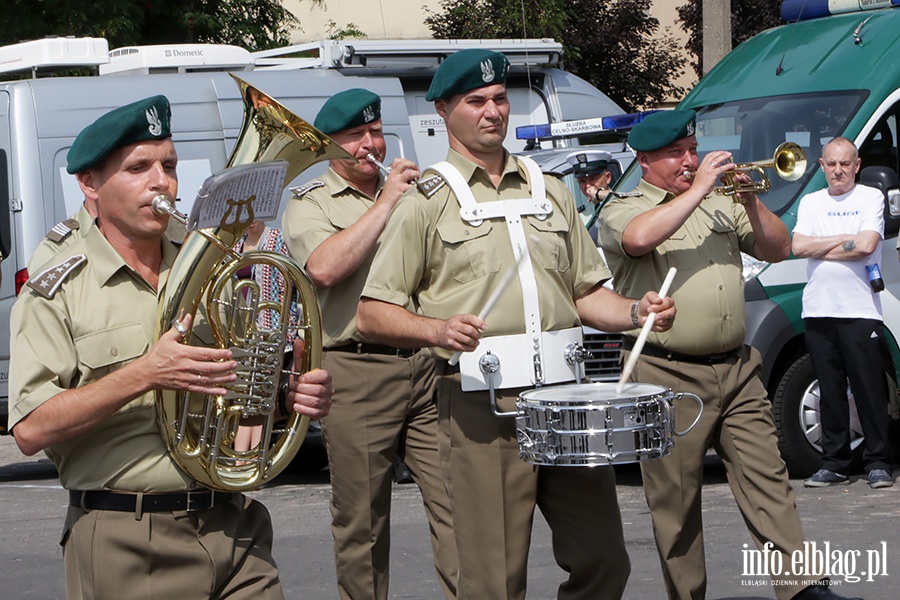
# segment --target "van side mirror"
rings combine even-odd
[[[859,183],[871,187],[878,189],[883,193],[885,198],[884,219],[885,229],[884,234],[885,238],[900,232],[900,178],[895,170],[881,166],[870,166],[863,169],[860,175]]]

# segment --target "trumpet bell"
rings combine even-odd
[[[805,153],[798,144],[791,142],[785,142],[776,147],[772,160],[736,164],[728,171],[722,174],[723,185],[713,188],[715,194],[732,196],[734,203],[742,203],[739,193],[765,193],[771,189],[771,183],[764,170],[768,168],[773,168],[779,177],[787,181],[798,181],[804,174],[808,165]],[[737,181],[736,173],[751,173],[751,180],[747,182]],[[756,174],[759,178],[754,180],[752,174]]]
[[[791,142],[784,142],[777,147],[774,154],[773,162],[773,167],[780,178],[789,181],[795,181],[801,178],[805,172],[807,167],[807,159],[804,151],[798,144]]]

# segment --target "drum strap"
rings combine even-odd
[[[481,203],[477,202],[467,182],[457,168],[445,160],[428,168],[443,176],[452,190],[460,206],[460,217],[473,227],[478,227],[487,219],[503,217],[506,221],[513,252],[518,261],[518,277],[522,291],[526,332],[526,343],[531,345],[534,374],[533,384],[538,385],[544,384],[544,351],[541,330],[541,318],[537,284],[521,217],[533,215],[542,220],[552,213],[552,205],[547,198],[543,175],[535,162],[528,157],[515,157],[525,168],[533,194],[531,198],[502,200]]]

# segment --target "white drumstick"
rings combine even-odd
[[[637,360],[655,321],[656,313],[652,312],[648,316],[631,352],[627,363],[624,368],[617,386],[616,390],[617,396],[622,393],[625,382],[627,381],[636,365]],[[666,296],[676,273],[676,268],[670,268],[658,293],[662,299]]]
[[[524,255],[520,253],[519,257],[514,265],[508,269],[478,315],[479,319],[485,320],[488,314],[494,307],[505,290],[512,280]],[[456,351],[448,361],[451,366],[457,364],[462,353],[461,351]]]

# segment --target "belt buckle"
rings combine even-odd
[[[213,507],[215,497],[213,492],[199,491],[188,491],[187,493],[186,512],[190,513],[205,510]],[[200,499],[205,498],[209,494],[209,502],[205,504],[200,504]]]

